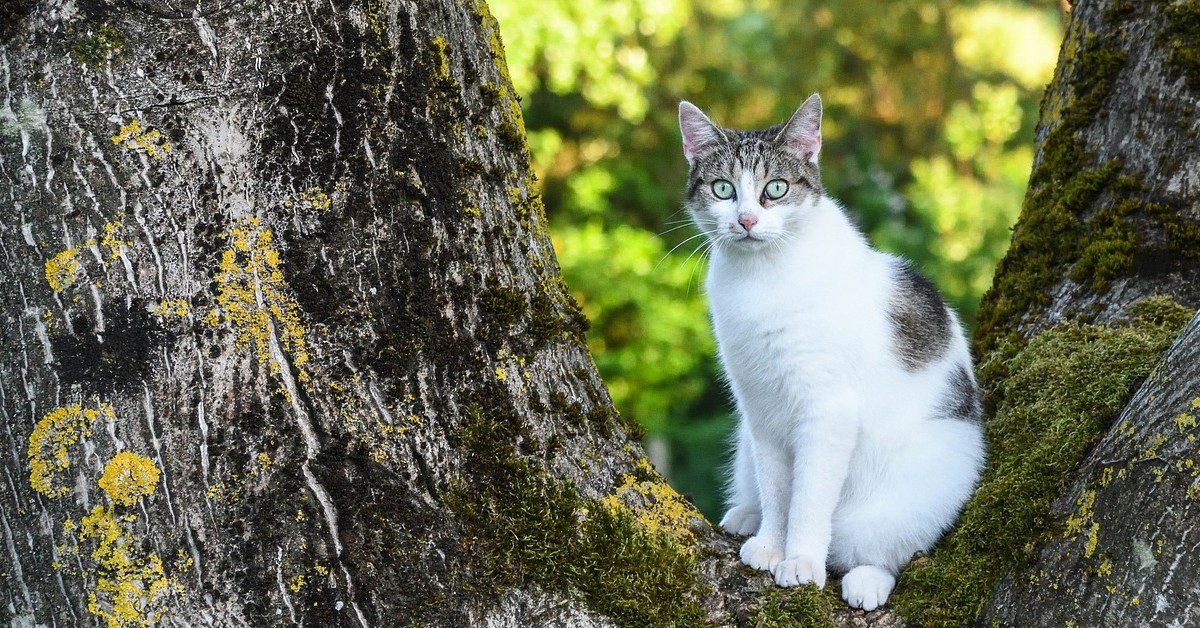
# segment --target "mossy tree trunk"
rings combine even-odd
[[[1125,0],[1094,0],[1078,3],[1071,12],[1055,75],[1043,99],[1035,160],[1025,204],[1008,253],[998,269],[993,287],[980,306],[977,350],[986,354],[1007,339],[1028,336],[1062,320],[1112,321],[1123,316],[1128,305],[1147,296],[1166,294],[1185,304],[1200,304],[1200,153],[1198,102],[1200,95],[1200,8],[1195,1],[1163,2]]]
[[[976,342],[989,395],[993,458],[989,476],[993,513],[981,513],[977,520],[1029,515],[1021,534],[992,541],[1012,544],[987,572],[1000,578],[989,580],[990,599],[980,604],[982,625],[1023,626],[1192,625],[1200,614],[1194,521],[1200,512],[1200,447],[1196,416],[1200,416],[1200,318],[1182,326],[1200,303],[1200,89],[1200,2],[1085,1],[1074,4],[1055,76],[1043,101],[1034,170],[1012,245],[981,308]],[[1046,476],[1039,493],[1027,488],[1036,469]],[[1037,507],[1012,507],[1018,499]],[[1038,456],[1058,456],[1053,465]],[[1158,350],[1171,345],[1160,361]]]
[[[482,2],[328,1],[196,3],[151,0],[143,2],[6,2],[0,56],[0,343],[0,411],[3,423],[0,498],[0,621],[17,625],[422,625],[643,624],[668,615],[723,623],[757,608],[744,604],[765,582],[739,574],[728,541],[715,533],[648,465],[613,408],[582,341],[585,323],[559,276],[526,153],[520,109],[505,71],[497,25]],[[703,588],[731,578],[742,587],[727,596]]]

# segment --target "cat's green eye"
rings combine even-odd
[[[733,184],[726,180],[717,180],[712,183],[712,193],[719,199],[726,200],[731,198],[735,195],[735,190]]]
[[[781,179],[776,179],[771,181],[766,185],[764,193],[767,198],[774,200],[781,198],[788,192],[789,184],[785,181]]]

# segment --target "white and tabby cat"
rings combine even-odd
[[[981,400],[967,344],[957,318],[932,283],[899,258],[873,250],[836,201],[825,196],[816,160],[821,146],[821,99],[814,93],[785,124],[748,133],[719,127],[692,104],[683,101],[679,111],[685,157],[691,165],[684,206],[712,245],[707,289],[720,356],[740,415],[727,513],[720,524],[731,533],[751,535],[739,553],[745,565],[771,571],[778,585],[825,584],[827,565],[842,574],[842,596],[853,607],[871,610],[886,602],[900,570],[916,552],[928,551],[954,522],[977,482],[984,459]]]

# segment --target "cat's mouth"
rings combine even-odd
[[[734,238],[735,242],[744,243],[748,246],[755,246],[765,244],[769,239],[769,235],[750,231],[749,232],[745,232]]]

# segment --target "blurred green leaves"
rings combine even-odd
[[[952,2],[948,0],[750,0],[605,0],[494,0],[489,3],[500,22],[511,74],[523,101],[531,158],[539,175],[564,276],[592,322],[591,350],[621,412],[646,426],[651,435],[697,451],[724,450],[714,439],[729,423],[727,398],[719,379],[702,293],[702,264],[679,209],[686,170],[675,117],[680,98],[699,104],[717,123],[738,128],[760,128],[785,120],[810,92],[820,91],[826,104],[822,169],[828,193],[842,202],[877,246],[909,257],[938,284],[968,323],[1009,241],[1031,167],[1033,136],[1041,90],[1051,77],[1062,33],[1057,2]],[[704,504],[715,504],[711,455],[689,459],[673,454],[672,479]]]
[[[579,93],[593,107],[612,107],[625,120],[638,123],[645,114],[648,106],[645,90],[658,76],[649,58],[651,48],[669,44],[678,34],[688,15],[685,0],[631,0],[584,2],[568,0],[504,0],[489,4],[503,29],[507,60],[517,93],[527,94],[540,87],[557,94]]]
[[[638,418],[648,431],[661,433],[670,429],[668,423],[679,416],[678,408],[689,408],[709,385],[714,347],[699,284],[699,256],[685,261],[668,256],[662,240],[649,232],[622,224],[606,228],[597,221],[555,228],[554,241],[565,275],[591,325],[589,348],[620,411]]]

